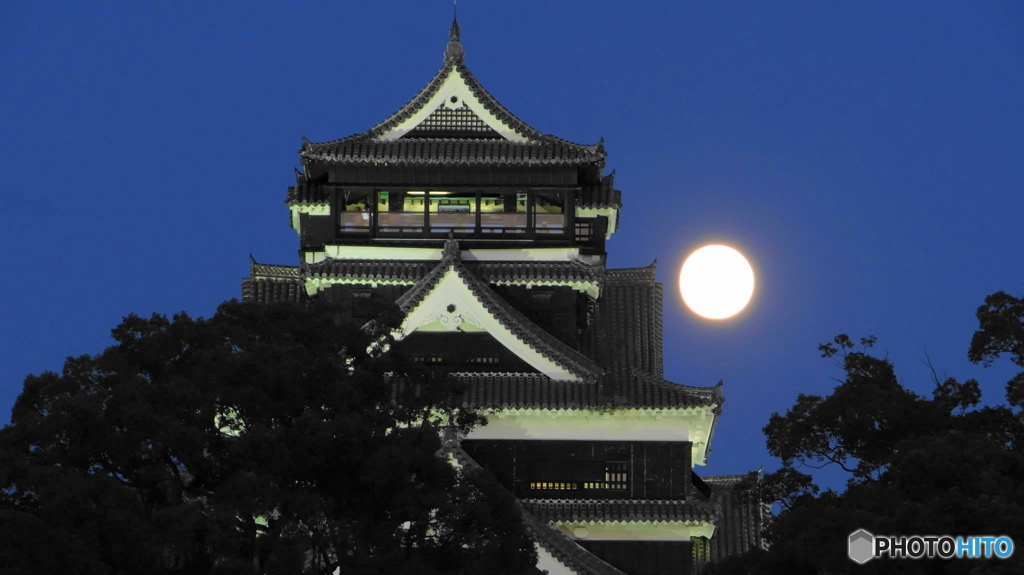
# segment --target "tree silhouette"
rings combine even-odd
[[[875,338],[864,338],[858,346],[849,336],[841,335],[818,347],[824,358],[840,359],[843,376],[830,395],[800,395],[786,414],[773,414],[764,429],[770,453],[782,460],[782,468],[764,477],[763,491],[766,504],[779,504],[780,511],[769,523],[765,535],[771,547],[708,566],[707,575],[886,573],[966,574],[970,575],[1024,573],[1024,554],[1016,553],[1008,560],[874,560],[860,566],[847,559],[847,536],[860,527],[879,535],[1008,535],[1018,544],[1024,540],[1024,425],[1020,411],[1006,406],[982,406],[980,386],[973,380],[939,379],[933,370],[934,388],[929,399],[902,387],[891,362],[870,354]],[[988,297],[978,312],[980,328],[974,335],[969,354],[971,361],[990,363],[1004,353],[1024,368],[1024,301],[1001,292]],[[833,466],[848,473],[846,491],[821,490],[802,469],[816,469]],[[1007,384],[1007,399],[1010,406],[1024,407],[1024,372]]]
[[[338,309],[324,306],[264,305],[227,302],[209,319],[128,316],[113,332],[116,343],[99,355],[68,358],[62,372],[29,376],[13,410],[12,423],[0,431],[0,573],[136,574],[141,573],[224,574],[375,573],[531,573],[537,557],[511,496],[488,477],[460,470],[438,455],[444,425],[465,430],[482,422],[475,413],[458,409],[458,388],[449,378],[406,361],[389,334],[399,318],[393,309],[361,329],[343,323]]]

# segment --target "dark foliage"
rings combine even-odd
[[[513,499],[488,476],[460,471],[437,454],[443,425],[466,429],[480,423],[476,414],[457,409],[457,388],[448,378],[406,362],[389,335],[398,315],[384,314],[366,331],[342,323],[335,308],[226,303],[209,319],[130,316],[112,332],[117,343],[99,355],[68,358],[62,372],[28,377],[9,424],[0,433],[0,572],[9,575],[28,573],[107,574],[330,574],[338,568],[345,574],[533,573],[536,556]],[[399,393],[384,374],[403,374],[407,383]],[[390,346],[391,354],[372,352]]]
[[[1024,368],[1024,298],[1016,298],[1001,291],[987,297],[984,305],[978,308],[977,315],[979,322],[979,329],[973,336],[968,356],[971,361],[988,366],[1004,353],[1009,355],[1014,364]],[[1007,385],[1007,399],[1010,404],[1024,408],[1024,371],[1013,377]]]
[[[770,522],[765,535],[771,547],[707,567],[707,575],[739,575],[880,573],[966,574],[970,575],[1024,573],[1024,554],[1018,550],[1009,560],[875,560],[859,566],[847,559],[847,535],[860,528],[884,535],[1008,535],[1019,545],[1024,545],[1024,421],[1011,407],[980,406],[981,394],[977,381],[934,378],[935,387],[930,398],[920,396],[901,386],[890,361],[869,354],[875,338],[865,338],[859,347],[847,336],[842,335],[819,347],[823,357],[840,359],[844,377],[828,396],[802,395],[785,415],[774,414],[765,429],[769,451],[782,460],[782,468],[766,476],[762,486],[766,504],[777,504],[781,510]],[[1024,368],[1024,301],[997,292],[977,311],[981,329],[974,335],[969,355],[972,361],[990,363],[1004,353]],[[801,468],[817,469],[830,466],[845,470],[849,478],[845,492],[821,491]],[[1006,396],[1011,406],[1024,406],[1024,372],[1009,383]]]

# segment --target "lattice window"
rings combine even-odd
[[[467,132],[479,136],[499,136],[496,132],[466,106],[454,110],[443,106],[437,109],[426,118],[409,133],[413,135],[423,132],[435,133],[442,132]]]
[[[575,239],[579,242],[587,242],[591,240],[593,236],[593,227],[592,222],[586,221],[575,221]]]

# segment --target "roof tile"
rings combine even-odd
[[[522,499],[525,509],[540,519],[552,522],[601,522],[624,523],[651,522],[712,522],[716,519],[714,506],[710,502],[689,500],[578,500]]]

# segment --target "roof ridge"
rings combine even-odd
[[[250,277],[256,279],[280,279],[297,280],[301,279],[301,274],[302,268],[299,266],[295,266],[272,264],[265,264],[257,262],[250,253]]]
[[[638,280],[645,282],[656,282],[656,274],[657,260],[647,266],[626,268],[606,268],[606,278],[612,281],[623,282],[630,282]]]

